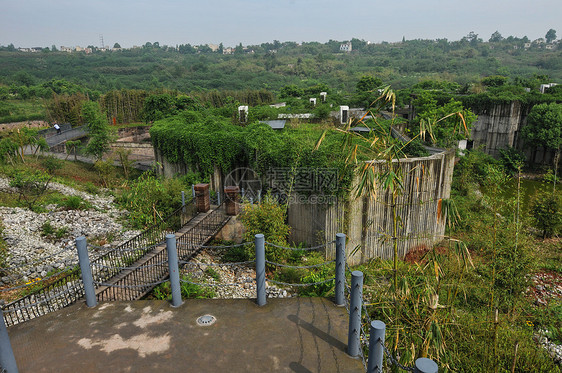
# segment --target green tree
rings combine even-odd
[[[553,236],[562,224],[562,197],[554,191],[541,190],[532,198],[530,206],[533,225],[542,232],[542,239]]]
[[[464,108],[461,102],[452,99],[447,103],[441,106],[437,106],[437,101],[430,92],[422,92],[414,102],[414,106],[417,114],[415,121],[419,124],[421,137],[424,141],[428,139],[434,145],[447,148],[455,146],[456,142],[467,137],[470,132],[471,127],[477,117],[472,111]]]
[[[491,36],[489,40],[489,42],[499,42],[503,40],[504,39],[500,32],[499,31],[495,31]]]
[[[381,86],[383,84],[382,80],[376,77],[369,75],[363,75],[359,80],[356,85],[356,91],[359,92],[365,92],[372,91],[377,88]]]
[[[113,49],[120,49],[121,48],[120,44],[116,42],[113,47]]]
[[[521,129],[521,135],[526,144],[536,147],[542,147],[554,151],[553,165],[556,172],[559,167],[559,163],[562,150],[562,104],[553,103],[547,104],[543,104],[535,105],[531,110],[527,118],[527,125]]]
[[[143,110],[143,114],[144,120],[148,123],[176,114],[175,105],[176,99],[172,96],[168,94],[158,94],[156,95],[152,95],[146,98],[144,103]]]
[[[499,87],[504,85],[507,83],[508,79],[507,77],[499,75],[492,75],[494,76],[489,76],[482,79],[481,82],[484,85],[488,87]]]
[[[82,116],[87,126],[89,133],[89,140],[85,150],[86,153],[94,156],[97,160],[101,160],[104,154],[109,151],[111,142],[113,139],[112,132],[106,117],[102,113],[98,103],[87,101],[82,105]]]
[[[556,31],[553,29],[549,29],[545,36],[546,41],[547,43],[551,43],[552,41],[556,40],[557,36],[556,35]]]

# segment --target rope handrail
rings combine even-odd
[[[316,268],[330,264],[335,262],[335,260],[327,261],[319,264],[304,266],[296,266],[278,263],[267,260],[265,260],[265,263],[276,266],[280,267],[298,269],[307,269]]]
[[[311,251],[319,249],[327,246],[333,243],[335,243],[335,239],[334,241],[330,241],[324,244],[323,244],[316,246],[305,248],[296,248],[288,247],[277,245],[267,241],[265,241],[265,244],[269,245],[276,248],[288,250],[297,251]]]

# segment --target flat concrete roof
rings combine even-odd
[[[181,307],[173,308],[169,302],[152,300],[102,303],[90,309],[82,302],[59,311],[7,328],[20,372],[139,372],[143,371],[176,372],[365,372],[361,360],[346,355],[348,316],[344,307],[337,307],[332,301],[322,298],[290,298],[286,299],[268,299],[266,306],[258,307],[254,300],[219,300],[199,299],[185,300]],[[196,319],[209,313],[217,319],[212,325],[199,326]]]
[[[263,123],[269,125],[272,129],[276,129],[280,130],[284,129],[286,122],[286,120],[268,120],[266,121],[260,121],[260,123]]]

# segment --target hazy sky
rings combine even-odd
[[[307,41],[349,40],[354,37],[374,42],[387,41],[400,41],[404,35],[408,39],[428,39],[445,38],[455,41],[473,31],[486,41],[496,29],[504,36],[527,36],[531,39],[542,38],[551,27],[558,31],[558,38],[562,37],[562,0],[397,0],[393,1],[359,0],[336,1],[330,0],[140,0],[133,1],[115,0],[0,0],[0,46],[12,43],[17,47],[49,46],[100,46],[100,35],[103,35],[104,43],[111,46],[116,42],[125,47],[158,41],[161,45],[223,43],[227,46],[258,44],[275,40],[300,42]]]

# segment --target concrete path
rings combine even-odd
[[[76,160],[81,162],[90,164],[94,164],[95,162],[94,158],[81,155],[68,155],[64,153],[45,151],[39,151],[39,154],[43,156],[52,156],[59,159],[71,161],[75,161]],[[154,160],[150,159],[144,160],[135,160],[131,158],[133,162],[132,167],[144,171],[152,169],[155,164]],[[28,145],[24,150],[24,155],[31,155],[35,154],[35,150]],[[113,164],[117,167],[121,167],[121,164],[118,160],[114,160]]]
[[[90,309],[83,303],[7,328],[20,372],[178,372],[353,372],[364,372],[361,360],[349,357],[345,352],[347,340],[348,317],[345,308],[336,306],[329,300],[321,298],[292,298],[288,299],[268,299],[268,305],[258,307],[253,300],[186,300],[179,308],[172,308],[167,301],[145,301],[104,303]],[[213,325],[199,326],[196,318],[208,314],[215,316],[217,321]]]

